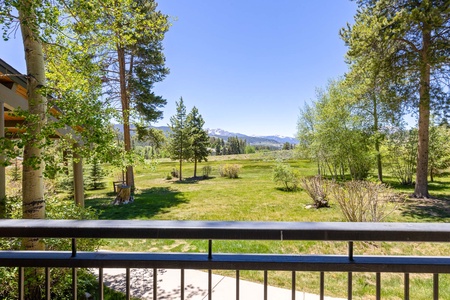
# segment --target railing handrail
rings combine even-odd
[[[173,221],[115,220],[67,220],[5,219],[0,221],[0,237],[79,238],[140,238],[175,239],[226,240],[304,240],[327,241],[386,241],[391,242],[395,241],[402,242],[450,242],[450,223],[361,223],[339,222],[244,222],[222,221]]]

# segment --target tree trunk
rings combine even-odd
[[[24,157],[22,183],[23,191],[23,219],[45,219],[45,206],[43,182],[43,175],[44,163],[42,158],[40,145],[44,142],[41,131],[47,120],[46,114],[47,106],[47,99],[41,95],[38,89],[45,86],[45,68],[41,42],[36,35],[38,31],[28,27],[33,24],[36,17],[28,2],[23,2],[18,9],[25,52],[25,56],[27,68],[27,92],[29,108],[28,111],[31,117],[26,117],[26,125],[29,138],[24,147]],[[41,240],[35,238],[31,239],[28,238],[23,240],[23,247],[28,250],[44,250],[45,246]]]
[[[42,158],[40,145],[44,142],[41,132],[47,121],[46,113],[47,107],[47,99],[40,94],[39,89],[45,86],[45,69],[44,60],[41,42],[37,36],[38,29],[32,28],[36,18],[31,4],[27,1],[23,1],[18,7],[21,31],[23,40],[27,70],[27,83],[28,111],[31,117],[26,117],[25,124],[29,136],[24,147],[22,177],[22,215],[23,219],[45,219],[45,206],[43,176],[44,164]],[[25,268],[25,299],[41,299],[40,287],[37,279],[42,273],[42,269],[32,268]],[[35,238],[24,238],[22,241],[22,247],[26,250],[45,250],[45,244],[41,239]]]
[[[130,117],[130,108],[127,90],[126,77],[125,49],[118,45],[117,46],[117,51],[119,66],[120,95],[121,99],[122,111],[123,122],[124,140],[124,146],[125,152],[130,153],[131,151],[131,144],[130,125],[129,121]],[[134,181],[133,166],[129,165],[130,166],[126,166],[126,184],[134,189]]]
[[[196,176],[197,170],[197,158],[195,158],[194,161],[194,178],[198,177]]]
[[[382,166],[381,156],[380,149],[380,144],[379,129],[378,120],[377,103],[376,96],[373,95],[373,107],[374,127],[374,132],[376,135],[375,143],[376,157],[378,176],[378,180],[383,183]]]
[[[431,41],[431,35],[429,30],[423,30],[423,37],[422,39],[423,45],[421,53],[420,77],[419,104],[419,117],[418,140],[417,167],[416,172],[416,179],[414,196],[420,198],[429,198],[427,177],[428,173],[428,163],[429,141],[430,106],[430,66],[428,62],[429,49]]]

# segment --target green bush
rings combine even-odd
[[[46,207],[46,215],[47,219],[98,219],[98,214],[94,209],[77,206],[73,201],[64,200],[60,200],[53,197],[47,196]],[[52,299],[71,299],[72,278],[71,269],[57,268],[51,270],[51,283]],[[0,268],[0,277],[2,280],[0,283],[0,299],[18,299],[18,268]],[[78,272],[78,290],[81,295],[88,291],[93,294],[97,286],[96,280],[94,276],[86,270],[80,269]],[[31,294],[26,290],[26,299],[45,299],[45,289],[43,288],[45,280],[43,269],[37,269],[36,276],[32,278],[38,288],[36,293]],[[8,196],[6,201],[8,216],[12,218],[21,218],[22,200],[19,195]],[[47,250],[62,251],[71,251],[71,239],[52,239],[44,239]],[[93,251],[98,249],[104,242],[98,239],[77,239],[77,251]],[[21,239],[13,238],[8,239],[0,239],[0,250],[19,250],[21,247]]]
[[[281,182],[283,185],[285,190],[288,191],[294,191],[298,189],[300,179],[300,175],[298,171],[293,169],[288,165],[280,162],[274,167],[273,172],[273,181],[276,182]]]
[[[237,178],[239,177],[239,173],[241,168],[241,166],[236,164],[226,164],[224,165],[220,165],[218,168],[219,175],[222,177],[233,178],[231,179]]]
[[[212,167],[210,166],[204,166],[202,169],[203,173],[203,177],[205,178],[209,178],[209,174],[210,175],[212,171]]]

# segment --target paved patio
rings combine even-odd
[[[180,299],[180,270],[158,269],[157,277],[158,283],[158,299],[171,300],[176,300]],[[185,270],[185,299],[194,300],[208,300],[208,273],[196,270]],[[153,287],[153,269],[131,269],[131,278],[130,283],[132,296],[142,299],[152,299]],[[212,300],[231,300],[235,299],[236,293],[236,279],[234,278],[213,274],[212,277],[212,284],[213,288],[212,295]],[[126,273],[125,269],[104,269],[104,282],[106,286],[125,293],[125,279]],[[240,299],[245,300],[251,300],[264,299],[264,285],[244,280],[240,280]],[[290,300],[292,296],[291,290],[268,286],[268,300]],[[317,295],[296,291],[296,300],[317,300],[321,298]],[[344,300],[343,298],[339,298],[325,297],[326,300]]]

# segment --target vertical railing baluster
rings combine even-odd
[[[210,268],[208,271],[208,300],[211,300],[212,298],[212,271]],[[208,260],[212,260],[212,240],[209,240],[208,243]]]
[[[292,300],[295,300],[296,298],[296,271],[292,271],[292,297],[291,295]]]
[[[433,274],[433,294],[434,300],[439,300],[439,274]]]
[[[77,268],[72,268],[72,299],[77,300]]]
[[[157,298],[157,284],[158,278],[157,269],[155,268],[153,268],[153,300],[156,300]]]
[[[126,299],[129,300],[131,299],[130,288],[130,268],[126,268]]]
[[[212,298],[212,271],[210,268],[208,271],[208,299],[211,300]]]
[[[380,300],[381,298],[381,273],[377,272],[376,275],[376,300]]]
[[[181,300],[184,300],[185,281],[185,270],[183,269],[181,269],[181,277],[180,282],[181,280],[180,284],[181,288],[180,289],[180,296]]]
[[[239,300],[240,296],[240,271],[238,270],[236,270],[236,300]]]
[[[102,300],[104,299],[104,295],[103,274],[103,268],[99,268],[99,284],[98,288],[99,292],[99,299]]]
[[[264,270],[264,300],[267,300],[268,298],[268,271],[266,270]]]
[[[51,268],[47,267],[45,269],[45,294],[46,300],[50,300],[51,299],[50,290],[50,269]]]
[[[71,242],[72,252],[72,257],[76,257],[77,253],[76,240],[75,238],[72,238],[72,244]]]
[[[405,273],[404,276],[404,298],[405,300],[409,300],[409,286],[410,280],[409,273]]]
[[[348,296],[348,300],[351,300],[352,298],[352,281],[353,279],[352,272],[348,272],[348,289],[347,287],[348,293],[347,291]],[[353,246],[353,241],[349,241],[348,244],[348,253],[349,261],[354,261],[353,254],[354,249]]]
[[[18,286],[19,300],[24,300],[24,269],[23,267],[19,267],[19,275],[18,281],[19,279]]]
[[[320,272],[320,300],[324,300],[324,272]]]
[[[352,300],[352,285],[353,279],[352,272],[348,272],[348,293],[347,291],[348,296],[348,300]]]
[[[209,240],[208,243],[208,259],[211,260],[212,258],[212,240]]]

